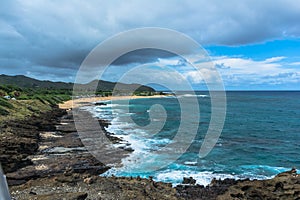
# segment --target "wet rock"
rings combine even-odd
[[[141,181],[140,175],[139,177],[138,175],[136,179],[139,181]]]
[[[196,180],[191,177],[188,178],[184,177],[183,180],[182,184],[188,184],[195,185],[196,181]]]
[[[224,194],[227,189],[231,186],[237,183],[237,181],[233,179],[227,179],[221,180],[213,179],[210,185],[205,187],[202,185],[178,185],[176,186],[177,194],[178,197],[190,200],[206,200],[215,199],[220,195]]]
[[[100,106],[104,106],[108,104],[101,102],[97,102],[93,105]]]

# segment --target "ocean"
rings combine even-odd
[[[134,176],[147,177],[151,176],[157,181],[170,182],[174,185],[181,183],[184,177],[193,177],[199,184],[206,185],[210,183],[213,178],[222,179],[229,178],[242,179],[246,178],[255,179],[265,179],[270,178],[281,172],[289,170],[293,167],[300,168],[300,92],[280,91],[232,91],[226,92],[227,100],[226,116],[223,129],[218,141],[210,153],[203,158],[199,157],[199,152],[210,123],[211,115],[211,100],[209,92],[198,92],[194,95],[188,92],[177,93],[175,97],[133,99],[126,103],[122,100],[106,101],[106,105],[95,106],[90,110],[96,117],[110,121],[111,125],[105,129],[128,142],[134,151],[127,157],[123,159],[121,167],[113,167],[101,176]],[[190,110],[191,116],[181,118],[182,108],[180,104],[180,97],[188,101],[191,97],[198,101],[200,111],[198,117],[192,111],[194,104],[187,104],[184,109]],[[180,128],[186,136],[196,131],[192,141],[176,141],[176,136]],[[185,151],[178,157],[174,157],[172,152],[179,150],[171,145],[177,142]],[[164,112],[149,112],[154,104],[153,110],[163,108]],[[151,126],[152,123],[157,125]]]

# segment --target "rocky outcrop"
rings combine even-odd
[[[120,200],[136,199],[143,200],[149,199],[172,200],[178,199],[175,189],[171,187],[171,184],[155,182],[148,179],[124,178],[119,178],[113,177],[107,178],[103,177],[80,174],[73,173],[71,176],[59,175],[52,178],[45,178],[27,182],[26,184],[12,187],[12,195],[18,199],[43,199],[50,196],[52,200],[59,200],[63,197],[67,199],[79,199],[79,194],[81,199],[91,199]],[[89,178],[94,180],[90,182],[83,181]]]
[[[228,188],[224,194],[217,197],[218,200],[237,199],[255,199],[259,200],[270,199],[300,199],[300,175],[296,173],[296,169],[291,169],[293,170],[287,172],[281,173],[276,176],[272,179],[266,180],[257,180],[249,181],[251,180],[240,181],[236,184]]]
[[[273,199],[294,199],[300,199],[300,175],[296,173],[296,169],[291,169],[293,170],[287,172],[281,173],[271,179],[265,180],[248,180],[250,179],[240,180],[229,179],[221,180],[212,180],[211,184],[205,187],[200,185],[178,185],[176,188],[178,197],[185,199],[194,200],[216,200],[243,200],[254,199],[258,200]]]
[[[194,183],[193,179],[189,178],[184,178],[183,184],[184,183],[189,185],[180,185],[176,186],[177,193],[178,197],[185,199],[192,200],[206,200],[215,199],[220,195],[225,193],[230,186],[237,184],[238,181],[233,179],[229,179],[221,180],[213,179],[210,185],[209,185],[205,187],[202,185],[194,185]]]
[[[196,181],[196,180],[192,178],[194,177],[189,177],[189,178],[184,177],[182,183],[183,184],[188,184],[195,185]]]
[[[98,175],[108,170],[110,168],[103,164],[89,153],[81,142],[76,130],[71,113],[59,112],[61,115],[53,115],[53,119],[47,119],[51,122],[52,120],[52,126],[44,127],[40,120],[36,121],[33,120],[29,123],[34,123],[39,125],[31,127],[38,127],[35,129],[31,129],[32,132],[36,132],[38,133],[34,141],[35,148],[31,151],[27,151],[23,144],[19,147],[20,153],[24,155],[25,159],[28,160],[28,164],[23,166],[16,164],[16,170],[6,171],[7,181],[10,186],[15,185],[23,184],[30,180],[47,177],[55,176],[59,174],[86,173],[93,175]],[[24,136],[24,140],[29,139]],[[62,118],[61,114],[65,114]]]
[[[32,163],[28,156],[33,154],[38,151],[39,143],[38,145],[40,135],[38,134],[42,131],[48,131],[55,130],[55,124],[58,123],[58,117],[59,117],[65,114],[65,111],[54,107],[52,110],[39,116],[32,116],[25,120],[12,121],[8,121],[0,127],[0,161],[3,167],[3,169],[6,173],[15,171],[18,169],[26,166],[32,164]]]
[[[179,185],[173,189],[172,184],[157,182],[150,179],[117,177],[101,177],[84,173],[69,173],[61,174],[51,177],[47,177],[29,181],[24,184],[17,186],[11,187],[12,196],[18,199],[46,199],[51,197],[55,200],[64,197],[68,199],[77,199],[81,198],[85,199],[125,199],[167,199],[214,200],[261,199],[299,199],[299,175],[290,172],[286,172],[276,176],[275,178],[268,180],[237,180],[230,179],[220,180],[214,180],[210,185],[205,187],[200,185]]]

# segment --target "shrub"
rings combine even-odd
[[[70,99],[72,99],[70,95],[61,95],[59,96],[62,101],[72,100]]]
[[[55,99],[54,101],[51,97],[47,96],[44,96],[43,99],[47,101],[50,105],[56,105]]]
[[[53,96],[52,99],[53,101],[54,99],[55,103],[61,103],[63,101],[57,96]]]
[[[34,98],[39,100],[40,101],[44,104],[47,104],[45,100],[39,96],[35,96]]]
[[[6,96],[7,94],[3,89],[2,91],[0,87],[0,97]]]
[[[13,105],[6,100],[7,99],[0,98],[0,106],[11,109],[13,108]]]
[[[6,110],[0,107],[0,115],[5,116],[9,115],[9,112]]]
[[[18,100],[29,100],[30,99],[27,95],[21,94],[18,98]]]

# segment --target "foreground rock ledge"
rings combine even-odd
[[[261,200],[270,199],[295,200],[300,200],[300,175],[296,173],[295,168],[290,171],[281,173],[271,179],[263,180],[235,180],[231,179],[219,180],[213,180],[209,186],[205,187],[197,185],[193,186],[188,186],[180,185],[176,187],[178,196],[186,199],[193,200],[191,199],[198,200],[212,199],[223,200],[246,200],[250,199]]]
[[[264,180],[244,181],[238,182],[238,184],[229,187],[225,194],[221,195],[217,199],[221,200],[230,199],[287,199],[291,199],[300,200],[300,175],[296,173],[295,168],[290,171],[279,174],[274,178],[269,180]]]
[[[275,178],[268,180],[238,180],[226,179],[222,181],[216,181],[209,186],[205,187],[198,185],[180,185],[174,188],[168,183],[155,182],[149,179],[117,177],[107,177],[91,176],[88,174],[80,174],[74,173],[71,175],[56,175],[55,177],[38,179],[29,181],[25,184],[11,187],[11,194],[17,199],[47,199],[56,200],[65,198],[66,199],[112,199],[110,200],[145,199],[182,199],[199,200],[216,199],[220,200],[237,199],[300,199],[300,176],[292,171],[279,174]]]

